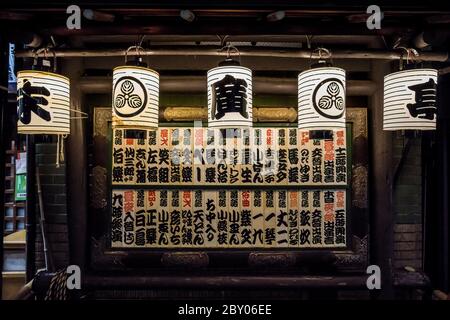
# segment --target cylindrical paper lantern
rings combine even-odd
[[[159,113],[158,109],[159,103],[159,75],[156,71],[143,67],[129,65],[131,66],[124,66],[116,67],[113,72],[113,99],[112,103],[113,109],[113,126],[119,126],[152,127],[158,127],[158,121]]]
[[[385,76],[384,81],[384,101],[383,124],[383,130],[435,130],[436,126],[436,92],[438,72],[434,69],[410,69],[393,73]]]
[[[17,77],[17,94],[18,134],[54,134],[59,135],[70,134],[70,82],[68,78],[54,73],[34,70],[27,71],[19,71]]]
[[[346,77],[344,69],[333,67],[321,67],[307,70],[299,74],[298,79],[298,129],[317,130],[328,128],[345,128]]]
[[[253,122],[252,111],[252,71],[249,69],[236,64],[238,63],[228,65],[225,62],[225,65],[221,65],[208,71],[207,76],[208,110],[208,127],[215,128],[224,128],[251,127]]]

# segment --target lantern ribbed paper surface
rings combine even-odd
[[[251,127],[253,122],[252,113],[252,73],[250,69],[240,66],[221,66],[209,70],[207,74],[208,112],[208,127],[217,128]]]
[[[120,126],[151,127],[158,127],[159,108],[159,75],[157,72],[147,68],[136,66],[121,66],[115,68],[113,74],[113,126]]]
[[[384,79],[384,97],[383,130],[435,130],[436,126],[436,104],[437,70],[433,69],[412,69],[401,71],[387,75]]]
[[[18,123],[17,125],[19,134],[70,134],[70,82],[68,78],[54,73],[32,70],[29,71],[19,71],[17,77],[17,103]]]
[[[345,99],[346,81],[345,70],[333,67],[321,67],[305,71],[299,74],[298,79],[298,129],[317,130],[323,128],[345,128]]]

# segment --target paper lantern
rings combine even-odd
[[[344,69],[333,67],[320,67],[305,71],[299,74],[298,79],[298,129],[314,130],[340,128],[345,128],[346,77]]]
[[[64,135],[70,133],[70,82],[68,78],[54,73],[34,70],[28,71],[19,71],[17,77],[17,103],[18,123],[17,125],[19,134],[49,134]]]
[[[113,72],[113,99],[112,103],[113,109],[113,126],[119,126],[150,127],[158,127],[159,107],[159,74],[155,71],[144,67],[131,65],[116,67]]]
[[[385,76],[384,81],[384,101],[383,124],[383,130],[435,130],[436,126],[436,92],[438,72],[434,69],[410,69],[393,73]]]
[[[252,70],[241,66],[235,61],[231,60],[227,60],[223,63],[219,64],[219,66],[208,71],[207,76],[208,110],[208,127],[215,128],[224,128],[251,127],[253,122],[252,111]]]

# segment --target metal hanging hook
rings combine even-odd
[[[409,48],[410,58],[414,63],[417,63],[419,60],[419,56],[420,56],[419,52],[415,49],[413,48]]]
[[[239,64],[241,61],[241,55],[239,50],[229,42],[229,43],[222,47],[218,50],[219,53],[225,51],[226,49],[226,60],[232,59],[231,58],[232,52],[234,51],[238,56]]]
[[[142,47],[138,45],[133,45],[135,46],[131,46],[126,50],[125,55],[125,64],[128,60],[128,54],[131,50],[135,49],[136,53],[136,56],[139,57],[141,56],[139,52],[140,49],[143,53],[145,51]]]
[[[310,67],[312,64],[313,54],[317,53],[318,55],[318,59],[319,61],[324,60],[330,60],[331,65],[332,63],[332,56],[331,51],[323,47],[319,47],[311,51],[310,56]],[[325,54],[325,55],[322,54],[326,53]]]
[[[48,54],[50,51],[53,55],[53,72],[56,72],[57,68],[57,60],[56,53],[54,50],[50,50],[50,48],[51,47],[47,46],[34,51],[33,50],[34,55],[33,64],[36,65],[37,65],[39,55],[42,53],[44,54],[44,59],[47,60],[48,58]]]
[[[419,60],[420,53],[415,49],[413,48],[407,48],[402,46],[397,48],[403,50],[402,54],[400,55],[399,64],[399,69],[400,71],[403,70],[403,64],[404,56],[406,53],[406,65],[410,64],[410,60],[413,63],[417,63]]]
[[[222,48],[226,46],[226,41],[229,37],[229,35],[222,36],[218,35],[217,36],[219,39],[220,43],[220,47]]]

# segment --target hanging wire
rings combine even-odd
[[[381,40],[382,40],[384,45],[387,50],[389,47],[387,43],[386,39],[384,35],[381,35]]]
[[[310,49],[311,49],[311,44],[313,37],[313,35],[306,35],[305,38],[306,36],[307,48]]]
[[[56,168],[59,168],[60,166],[60,144],[61,136],[59,135],[57,135],[57,143],[56,160]]]
[[[146,36],[145,33],[143,36],[142,34],[140,41],[138,42],[137,46],[141,47]]]
[[[399,70],[402,71],[403,69],[403,61],[405,53],[406,53],[407,58],[406,56],[407,63],[406,61],[407,65],[409,61],[409,52],[407,48],[402,46],[401,46],[397,48],[403,50],[401,56],[400,54],[399,65]]]
[[[56,161],[56,167],[59,168],[61,163],[63,163],[65,160],[64,149],[64,140],[69,136],[66,134],[58,134],[57,137],[57,142]]]
[[[229,35],[222,36],[218,35],[215,35],[219,38],[220,44],[221,49],[222,47],[226,46],[226,41],[229,37]]]

